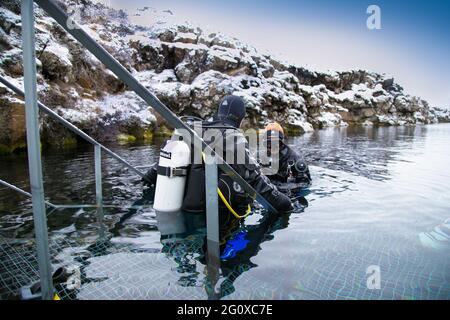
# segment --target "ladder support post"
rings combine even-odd
[[[207,223],[207,239],[215,242],[219,242],[219,227],[218,204],[218,196],[217,192],[218,184],[218,169],[217,165],[210,157],[209,164],[206,160],[205,169],[205,182]]]
[[[104,215],[103,208],[103,201],[102,182],[102,178],[101,155],[101,146],[95,143],[94,147],[95,169],[95,179],[96,195],[97,215],[97,219],[99,226],[99,234],[102,239],[104,235],[103,217]]]
[[[215,291],[215,286],[219,278],[220,260],[220,247],[219,245],[220,241],[219,220],[218,199],[218,195],[217,191],[218,187],[218,167],[213,157],[207,156],[205,163],[205,182],[206,204],[206,216],[207,238],[207,264],[208,278],[210,286],[207,290],[210,299],[219,299],[218,295]]]
[[[39,271],[41,285],[42,299],[47,300],[52,299],[53,294],[52,271],[49,249],[48,234],[43,182],[41,152],[37,99],[36,78],[35,37],[33,0],[21,0],[23,56],[26,118],[27,145],[30,182],[31,186],[32,204]]]

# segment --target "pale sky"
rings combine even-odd
[[[277,1],[235,0],[224,1],[206,0],[183,1],[179,0],[104,0],[116,8],[121,8],[127,11],[132,21],[141,24],[153,24],[150,18],[143,16],[139,17],[133,16],[137,9],[146,6],[160,10],[170,9],[175,15],[171,18],[178,22],[189,21],[202,27],[221,32],[237,38],[261,50],[298,65],[324,70],[366,69],[393,76],[398,83],[404,87],[407,93],[420,96],[435,106],[450,108],[450,1],[369,1],[361,0],[333,1],[329,0],[303,1],[281,0]],[[370,4],[377,4],[381,10],[381,30],[369,30],[365,24],[369,14],[365,13]]]

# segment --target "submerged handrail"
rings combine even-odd
[[[0,184],[9,188],[21,194],[30,198],[32,198],[32,195],[28,192],[24,190],[1,179],[0,180]],[[51,203],[52,202],[46,201],[45,200],[45,204],[53,208],[57,208],[58,206]]]
[[[91,144],[96,145],[103,149],[107,153],[111,156],[136,173],[142,178],[146,179],[145,174],[132,165],[124,159],[91,137],[73,124],[62,117],[45,105],[38,101],[38,105],[41,110],[71,131],[78,135]],[[18,95],[24,98],[24,92],[20,89],[14,85],[1,75],[0,76],[0,82],[4,84],[8,88]]]
[[[55,204],[45,200],[45,204],[54,209],[61,209],[82,208],[98,208],[97,204]],[[17,192],[29,198],[33,197],[30,193],[20,188],[1,179],[0,180],[0,184]],[[152,207],[151,205],[114,205],[102,204],[102,208],[112,208],[133,209],[137,209],[141,208]]]
[[[203,151],[213,156],[216,160],[217,166],[233,180],[239,184],[248,194],[266,207],[269,211],[278,212],[268,201],[243,179],[226,161],[216,154],[214,150],[185,123],[180,119],[153,94],[138,81],[129,71],[90,36],[52,0],[34,0],[38,5],[62,27],[87,49],[91,53],[120,79],[149,105],[153,108],[174,128],[179,129],[183,129],[191,135],[195,142],[199,142],[203,149],[198,151]],[[68,21],[71,21],[71,27],[68,26]],[[198,144],[194,143],[194,147],[198,148]]]

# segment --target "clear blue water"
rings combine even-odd
[[[83,277],[81,288],[72,295],[78,299],[98,298],[153,299],[187,298],[200,299],[214,298],[231,299],[450,299],[450,124],[428,126],[372,128],[341,128],[322,130],[288,139],[289,145],[303,152],[311,167],[313,182],[308,194],[298,203],[298,210],[289,216],[277,217],[257,210],[240,225],[225,213],[222,217],[222,252],[230,239],[237,250],[221,263],[218,270],[205,261],[205,224],[203,215],[157,215],[144,199],[138,177],[121,167],[113,158],[103,158],[105,202],[118,207],[105,209],[105,223],[107,227],[107,241],[99,242],[97,238],[98,227],[93,209],[65,209],[49,213],[50,239],[54,245],[53,260],[54,264],[79,265]],[[75,150],[60,152],[45,150],[43,159],[46,197],[54,203],[95,203],[93,147],[83,146]],[[0,187],[0,237],[26,239],[32,237],[32,218],[29,200]],[[26,158],[23,154],[0,159],[0,178],[28,190]],[[153,145],[115,146],[114,150],[135,165],[147,165],[156,161],[160,140]],[[209,282],[218,271],[214,291]],[[136,209],[127,209],[134,202]]]

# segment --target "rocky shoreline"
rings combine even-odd
[[[318,72],[280,61],[269,55],[260,53],[254,48],[226,35],[207,32],[198,27],[187,24],[180,25],[160,22],[148,27],[131,24],[125,13],[83,0],[78,22],[88,32],[152,92],[178,115],[212,116],[219,99],[228,94],[243,96],[249,108],[245,126],[262,127],[269,119],[279,121],[289,132],[300,133],[331,126],[364,125],[410,125],[449,122],[450,114],[448,110],[433,108],[421,98],[409,95],[390,77],[363,70],[354,70],[338,72]],[[40,9],[36,9],[36,48],[39,100],[100,141],[123,141],[148,140],[157,135],[166,134],[168,130],[163,120],[136,95],[125,87],[119,80]],[[8,0],[0,3],[0,74],[22,88],[23,79],[21,40],[20,1]],[[24,102],[0,84],[0,153],[9,153],[25,145]],[[43,115],[41,119],[43,144],[61,146],[69,146],[76,143],[75,136]],[[74,1],[59,2],[64,7],[76,5]]]

